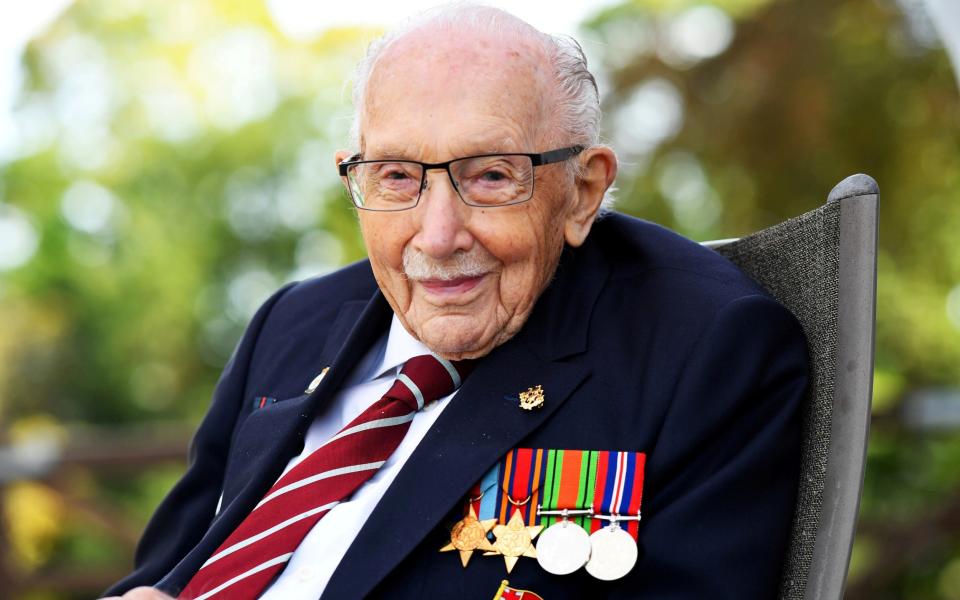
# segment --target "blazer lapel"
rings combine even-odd
[[[378,292],[370,301],[358,301],[344,304],[330,330],[321,361],[330,361],[330,370],[312,394],[282,400],[255,411],[247,417],[237,435],[237,442],[232,451],[232,460],[235,464],[230,470],[230,480],[243,487],[239,489],[224,489],[224,502],[229,503],[235,498],[246,498],[252,494],[258,502],[263,492],[276,480],[291,457],[302,449],[303,439],[317,407],[332,396],[375,339],[384,332],[384,311],[389,322],[389,309]]]
[[[367,352],[373,342],[388,330],[392,311],[379,289],[368,302],[357,301],[344,304],[338,315],[336,322],[324,346],[323,361],[330,360],[330,370],[310,396],[311,417],[313,409],[327,400],[340,389],[344,380]]]
[[[201,541],[161,582],[168,589],[181,589],[213,552],[240,523],[279,476],[288,462],[302,447],[304,437],[317,407],[336,392],[345,378],[369,348],[370,344],[386,331],[392,313],[379,290],[369,301],[357,301],[344,304],[328,334],[323,353],[323,362],[330,360],[330,370],[313,393],[280,401],[257,410],[247,417],[237,434],[237,443],[231,452],[231,461],[237,464],[231,468],[230,480],[237,483],[237,489],[224,489],[224,505]]]

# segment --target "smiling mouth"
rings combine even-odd
[[[428,293],[440,296],[451,298],[465,294],[473,290],[483,280],[484,275],[461,277],[450,279],[418,279],[417,281]]]

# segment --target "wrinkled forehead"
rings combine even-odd
[[[544,48],[534,40],[515,35],[442,30],[414,31],[395,41],[379,58],[373,68],[366,89],[360,124],[361,139],[388,137],[419,140],[443,146],[459,142],[444,139],[444,131],[456,131],[457,136],[470,135],[473,128],[477,137],[508,135],[517,146],[537,144],[548,135],[549,124],[546,110],[553,87],[552,74]],[[518,146],[515,150],[532,151]]]

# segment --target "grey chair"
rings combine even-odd
[[[859,174],[844,179],[830,193],[826,204],[812,211],[740,239],[703,243],[731,260],[763,286],[798,318],[807,336],[810,356],[811,384],[805,401],[801,477],[788,554],[784,568],[780,594],[782,600],[841,599],[850,559],[865,465],[872,389],[876,287],[876,262],[879,186],[870,176]]]

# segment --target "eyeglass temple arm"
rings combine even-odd
[[[584,150],[584,146],[578,145],[570,147],[551,151],[531,156],[534,166],[553,163],[560,162],[578,154]]]

